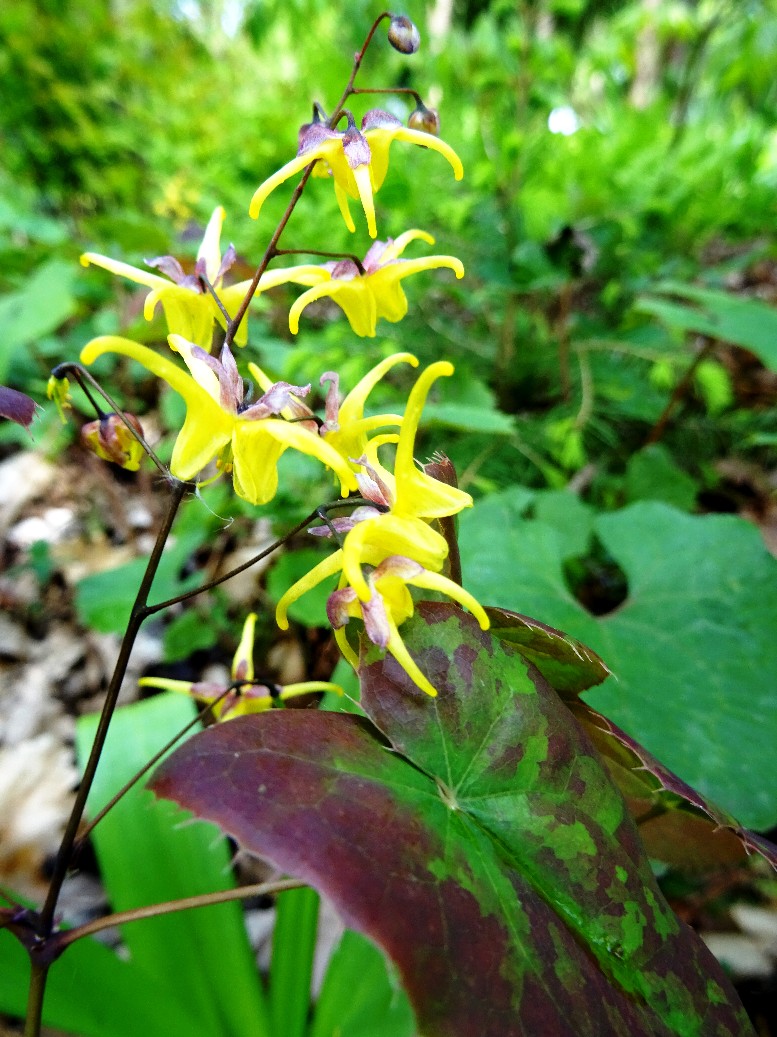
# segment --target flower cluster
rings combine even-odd
[[[218,471],[231,474],[236,493],[255,506],[269,502],[278,490],[278,460],[288,448],[314,458],[332,472],[339,485],[338,515],[310,533],[336,538],[338,549],[286,592],[277,607],[277,623],[286,629],[288,606],[321,581],[339,577],[326,609],[344,656],[357,667],[358,656],[346,633],[351,620],[361,620],[368,639],[393,655],[423,692],[437,693],[405,648],[398,628],[413,613],[412,587],[442,593],[470,609],[484,628],[489,622],[479,603],[444,574],[449,545],[435,524],[473,504],[469,495],[424,471],[413,458],[423,404],[435,380],[454,371],[446,361],[431,364],[418,376],[403,413],[366,413],[367,398],[381,378],[398,364],[419,365],[413,355],[399,352],[379,363],[341,400],[338,374],[328,370],[319,379],[326,392],[325,419],[319,419],[304,401],[312,386],[273,380],[253,362],[246,365],[253,383],[247,386],[230,346],[247,344],[244,301],[288,282],[307,288],[290,308],[289,329],[296,335],[302,312],[312,303],[327,296],[342,309],[355,335],[374,338],[379,319],[397,323],[409,310],[401,282],[410,275],[427,269],[448,268],[460,279],[465,274],[460,260],[447,254],[404,259],[405,248],[413,242],[435,243],[426,231],[411,228],[394,239],[374,240],[363,259],[331,252],[332,261],[267,270],[264,262],[253,281],[224,284],[237,256],[233,245],[221,252],[224,209],[217,207],[210,218],[192,270],[170,255],[146,260],[147,271],[89,251],[80,260],[147,286],[144,314],[150,321],[160,303],[167,325],[170,356],[113,334],[91,340],[80,357],[87,366],[110,352],[135,360],[181,396],[187,409],[171,455],[170,474],[183,481],[197,480],[213,461]],[[258,187],[250,203],[249,214],[256,219],[270,193],[296,173],[332,179],[339,208],[348,231],[356,231],[348,200],[360,201],[371,239],[378,239],[375,197],[387,177],[390,148],[395,141],[415,144],[446,159],[458,180],[464,174],[459,157],[437,135],[438,117],[420,103],[408,128],[379,108],[367,112],[359,127],[348,110],[329,121],[317,106],[313,121],[300,129],[297,155]],[[154,686],[185,690],[212,704],[218,717],[267,708],[275,694],[269,686],[253,684],[252,652],[254,616],[247,621],[228,689],[153,679]],[[101,456],[136,469],[144,441],[132,415],[102,415],[84,431],[84,440]],[[409,54],[418,46],[418,33],[407,19],[392,18],[393,44]],[[55,381],[51,392],[61,407],[67,402],[67,381]],[[211,347],[219,324],[227,336],[218,350]],[[303,692],[294,686],[279,693],[281,698]],[[358,492],[348,515],[342,511]],[[280,254],[273,245],[268,258]],[[393,466],[386,458],[394,450]]]
[[[192,682],[160,677],[144,677],[139,680],[139,685],[188,694],[210,707],[216,720],[223,720],[264,711],[290,698],[313,693],[328,692],[342,694],[342,688],[330,682],[312,681],[294,683],[282,686],[271,683],[256,683],[255,676],[253,654],[256,614],[251,612],[245,621],[241,638],[233,660],[231,671],[232,681],[227,685],[204,681]]]
[[[344,656],[357,668],[359,659],[347,639],[345,628],[351,618],[362,619],[367,637],[379,647],[390,652],[419,687],[431,696],[437,692],[408,653],[397,627],[414,613],[408,585],[442,593],[471,610],[484,630],[489,626],[488,617],[476,600],[459,585],[441,573],[448,554],[448,543],[432,523],[472,505],[471,495],[430,476],[415,464],[414,452],[417,429],[429,388],[438,377],[453,374],[452,365],[443,361],[432,364],[422,372],[410,394],[398,436],[377,436],[365,443],[357,462],[361,470],[356,476],[361,495],[370,504],[357,508],[350,517],[333,521],[330,526],[312,529],[313,534],[343,536],[341,547],[290,588],[278,603],[275,617],[282,630],[288,627],[287,610],[294,601],[323,581],[339,573],[338,587],[328,598],[327,613]],[[390,442],[397,443],[393,472],[381,465],[377,453]]]

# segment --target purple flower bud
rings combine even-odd
[[[406,15],[392,15],[388,35],[389,43],[402,54],[412,54],[418,51],[420,47],[420,35],[414,23]]]
[[[438,112],[423,105],[419,104],[411,114],[408,120],[408,126],[412,129],[428,133],[434,136],[439,136],[440,132],[440,121]]]

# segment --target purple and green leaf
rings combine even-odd
[[[347,923],[379,944],[397,964],[426,1037],[519,1037],[523,1035],[727,1037],[752,1033],[725,975],[699,939],[672,912],[657,887],[634,824],[597,751],[541,673],[512,644],[481,630],[472,618],[449,604],[425,603],[402,630],[409,649],[440,692],[435,700],[418,691],[395,661],[369,646],[361,662],[362,705],[372,722],[353,715],[290,711],[243,718],[204,731],[176,752],[155,775],[153,790],[227,830],[244,846],[331,896]],[[549,637],[535,632],[541,648]]]

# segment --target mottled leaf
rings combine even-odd
[[[334,901],[347,923],[377,942],[396,962],[425,1037],[615,1037],[738,1037],[752,1032],[725,975],[702,943],[672,912],[659,891],[624,802],[584,733],[541,674],[512,646],[480,628],[470,616],[447,604],[425,603],[402,629],[409,649],[440,692],[436,699],[421,694],[394,660],[371,647],[362,660],[362,704],[384,737],[367,720],[353,715],[292,711],[242,718],[209,729],[186,743],[156,772],[154,791],[217,823],[249,849],[316,886]]]
[[[745,828],[734,817],[684,782],[612,722],[581,701],[569,702],[570,708],[604,759],[611,776],[625,797],[632,815],[640,822],[640,834],[651,856],[683,868],[696,869],[715,863],[738,860],[751,853],[758,853],[777,869],[777,846]]]
[[[491,623],[491,631],[502,640],[515,645],[526,659],[534,664],[551,686],[563,697],[576,697],[579,693],[604,681],[610,674],[609,668],[592,650],[568,635],[534,619],[505,609],[486,607]]]

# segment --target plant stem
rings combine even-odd
[[[51,936],[54,914],[59,896],[69,865],[78,830],[104,744],[134,643],[143,620],[146,616],[146,602],[174,520],[188,484],[175,482],[168,509],[161,526],[136,597],[105,699],[95,739],[55,862],[47,897],[40,915],[39,934],[43,939]]]
[[[24,1037],[39,1037],[42,1020],[42,1012],[47,976],[50,965],[32,959],[31,968],[31,973],[25,1022]]]
[[[412,88],[406,87],[376,88],[351,88],[349,96],[371,94],[409,95],[413,97],[419,107],[423,107],[423,101],[419,93]]]
[[[304,887],[305,883],[295,878],[273,882],[258,883],[206,894],[202,894],[114,913],[72,929],[61,931],[57,936],[57,950],[60,954],[65,948],[79,939],[118,925],[190,909],[207,906]]]
[[[656,443],[662,438],[672,414],[689,389],[696,371],[701,362],[706,358],[715,346],[715,340],[709,340],[705,346],[699,351],[681,379],[677,384],[666,406],[645,440],[645,445]]]
[[[229,348],[255,294],[262,276],[265,272],[270,262],[277,254],[277,244],[302,194],[316,164],[317,158],[305,169],[299,182],[295,188],[287,207],[271,238],[238,310],[227,326],[224,345]],[[352,70],[346,87],[328,123],[330,129],[334,128],[342,115],[343,107],[352,90],[354,82],[364,56],[378,25],[383,19],[392,17],[390,12],[384,12],[377,17],[367,35],[360,51],[355,55]]]
[[[92,404],[99,413],[99,409],[88,391],[84,382],[88,381],[100,394],[109,405],[112,411],[125,425],[132,435],[141,445],[146,453],[166,480],[170,481],[170,474],[167,468],[161,461],[145,439],[127,419],[123,411],[116,402],[91,373],[79,363],[67,362],[57,366],[52,372],[53,377],[63,377],[67,374],[72,374]]]
[[[334,128],[342,113],[344,104],[352,93],[354,83],[364,57],[378,26],[384,19],[393,17],[390,12],[385,11],[377,16],[366,36],[361,48],[354,57],[354,62],[348,82],[329,122],[330,128]]]

